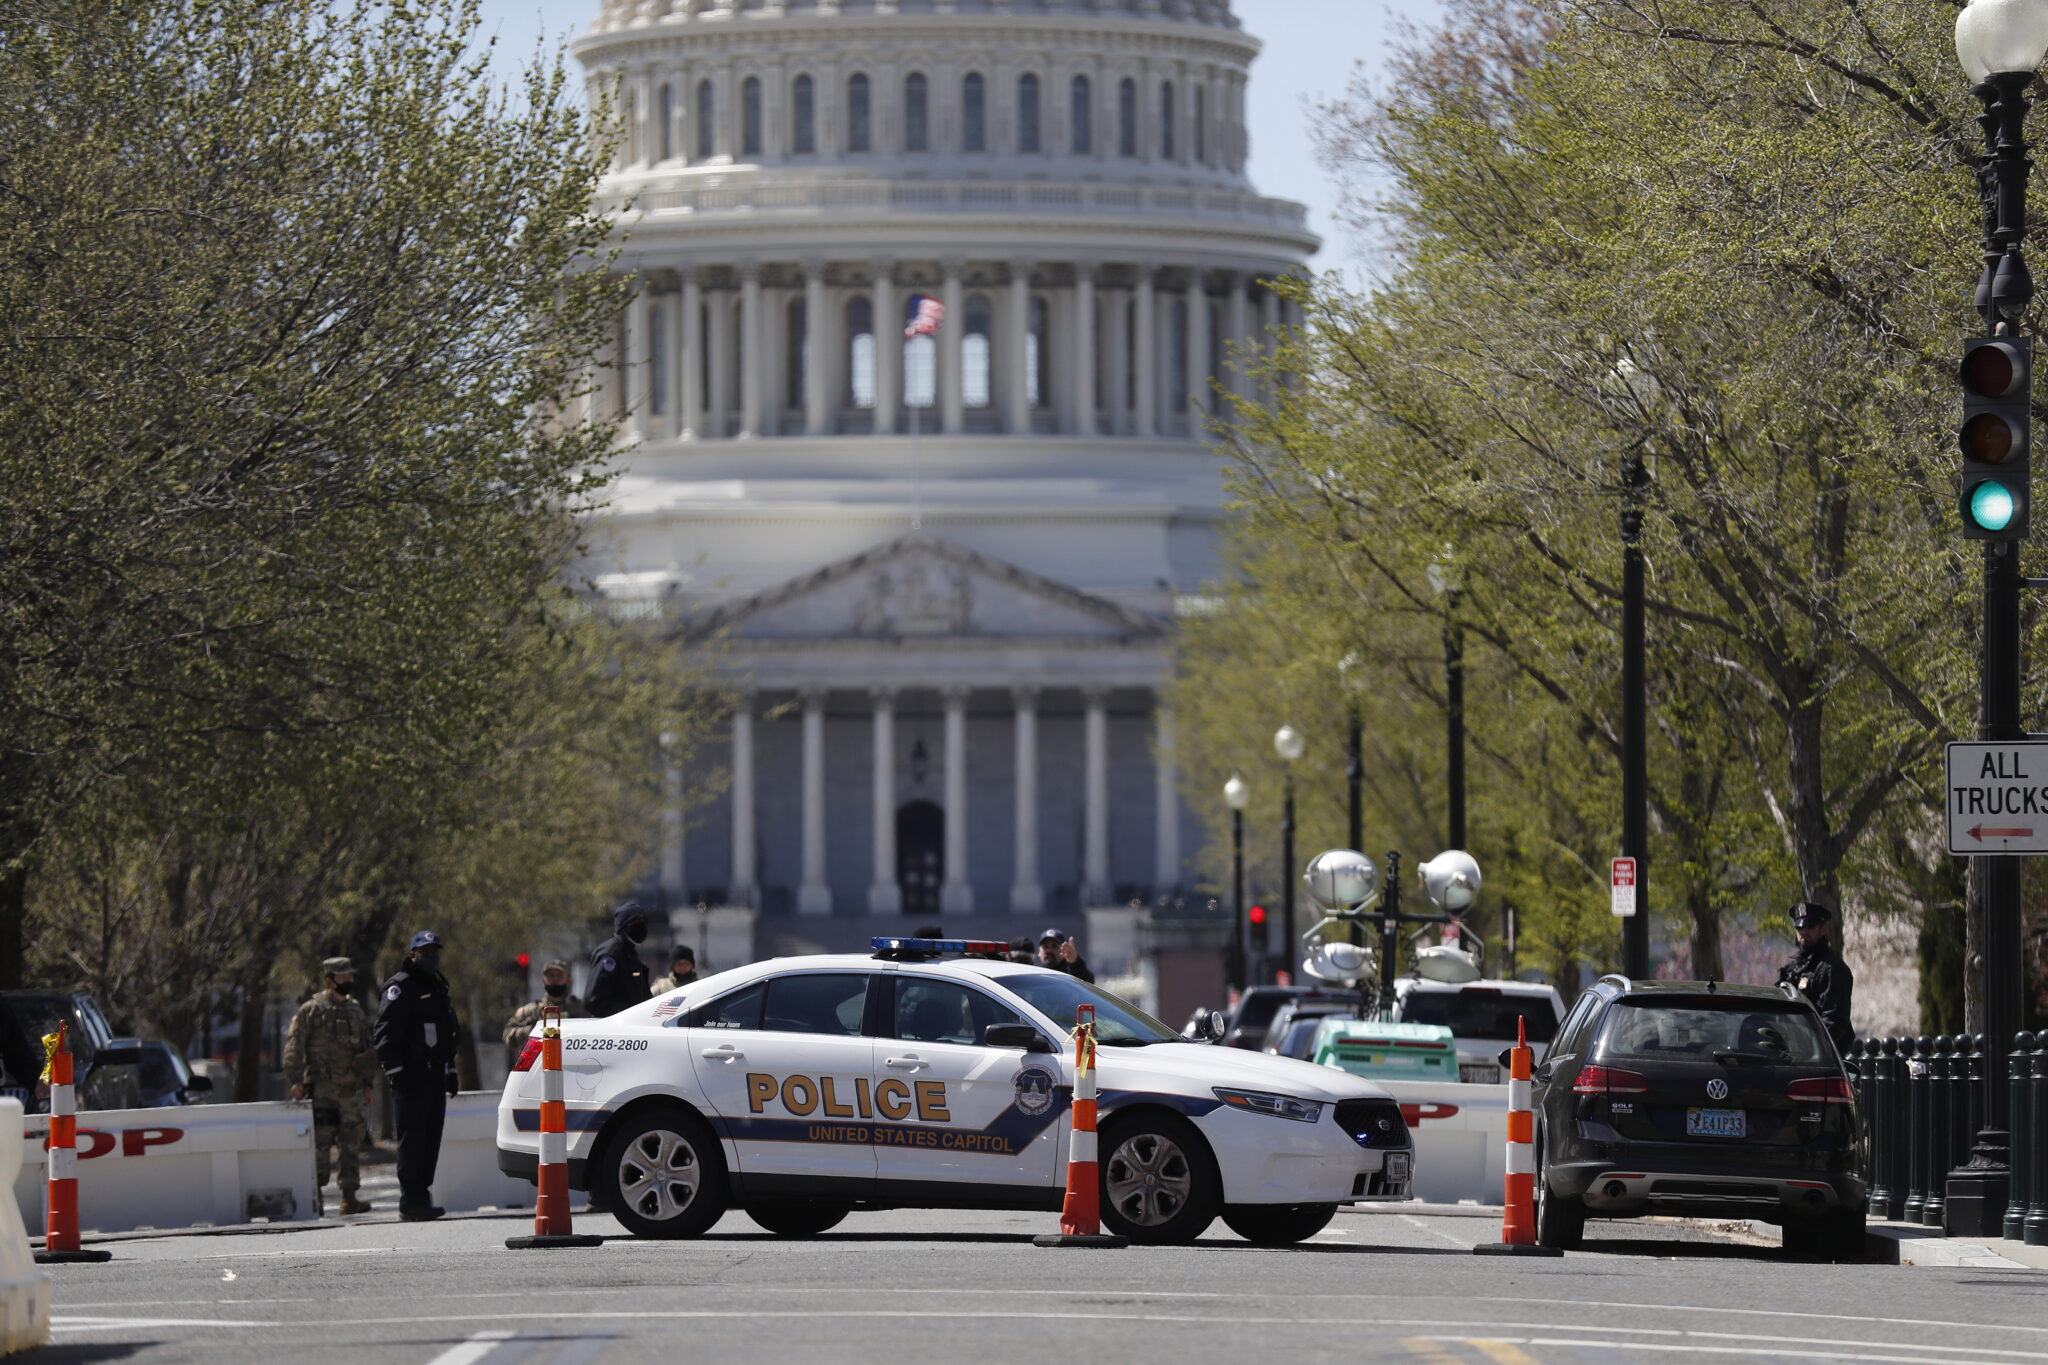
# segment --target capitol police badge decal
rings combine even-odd
[[[1030,1066],[1021,1070],[1014,1079],[1015,1094],[1014,1103],[1016,1108],[1025,1115],[1034,1117],[1045,1113],[1052,1105],[1058,1079],[1047,1069],[1037,1066]]]

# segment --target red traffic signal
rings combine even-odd
[[[1248,920],[1253,925],[1263,925],[1266,921],[1266,909],[1261,905],[1254,904],[1248,908]]]
[[[516,955],[515,960],[517,967],[523,971],[530,967],[531,957],[529,953],[525,952],[521,952]]]

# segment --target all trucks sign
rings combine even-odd
[[[2048,854],[2048,741],[1950,743],[1946,746],[1948,850],[1955,854]]]

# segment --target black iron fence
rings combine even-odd
[[[1870,1216],[1939,1227],[1945,1223],[1947,1174],[1968,1162],[1985,1113],[1985,1059],[1983,1034],[1858,1040],[1846,1057],[1870,1146]],[[2011,1184],[2002,1235],[2035,1246],[2048,1246],[2048,1035],[2020,1032],[2008,1057]]]

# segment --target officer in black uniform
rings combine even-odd
[[[1791,959],[1779,970],[1778,984],[1792,983],[1814,1006],[1839,1050],[1846,1052],[1856,1037],[1850,1019],[1854,981],[1852,972],[1827,939],[1832,915],[1827,906],[1804,900],[1794,905],[1789,916],[1800,946]]]
[[[427,1221],[442,1216],[444,1209],[431,1203],[431,1188],[436,1170],[448,1098],[457,1093],[458,1083],[454,1064],[460,1028],[439,963],[443,945],[437,933],[426,929],[413,935],[407,960],[382,986],[380,1013],[373,1034],[375,1053],[390,1082],[395,1106],[400,1213],[405,1221]]]
[[[636,945],[644,941],[648,931],[646,911],[635,902],[630,901],[616,908],[612,916],[614,933],[591,952],[593,972],[586,993],[586,1006],[593,1017],[603,1018],[633,1005],[644,1004],[650,997],[649,970],[639,956]]]

